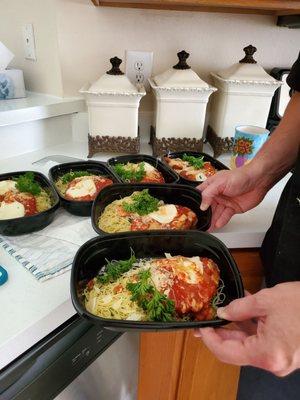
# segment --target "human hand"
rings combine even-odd
[[[196,188],[202,192],[202,197],[201,210],[205,211],[210,205],[212,208],[212,219],[209,231],[221,227],[228,223],[231,218],[234,214],[243,213],[257,206],[263,199],[270,187],[260,178],[255,169],[249,165],[230,171],[221,171],[206,180]]]
[[[208,348],[223,362],[238,365],[249,365],[267,370],[278,376],[285,376],[300,367],[300,282],[290,282],[277,285],[270,289],[264,289],[255,294],[234,301],[224,308],[219,308],[217,312],[219,317],[235,322],[235,329],[217,328],[203,328],[195,332],[195,336],[201,337]]]

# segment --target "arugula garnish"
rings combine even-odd
[[[97,276],[97,279],[98,283],[103,284],[111,283],[117,280],[123,274],[131,269],[133,265],[136,261],[136,257],[132,251],[131,257],[127,260],[113,261],[107,261],[106,267],[105,269],[105,273]]]
[[[132,195],[132,197],[131,197],[133,201],[132,203],[128,203],[124,202],[122,205],[123,209],[127,212],[137,213],[138,214],[142,216],[142,215],[146,215],[154,211],[158,210],[159,206],[159,200],[150,195],[148,189],[144,189],[144,190],[138,193]]]
[[[174,320],[175,308],[175,304],[173,300],[169,299],[166,295],[162,294],[157,290],[151,277],[150,269],[142,271],[138,274],[139,281],[135,283],[129,282],[126,287],[130,291],[132,295],[131,300],[136,302],[146,313],[149,319],[155,321],[170,321]]]
[[[38,183],[34,181],[34,173],[32,172],[27,172],[23,175],[18,176],[20,177],[15,178],[16,183],[16,187],[20,192],[24,192],[33,194],[34,195],[38,195],[40,194],[42,189],[41,187]]]
[[[68,183],[74,179],[78,177],[93,175],[87,171],[72,171],[71,169],[71,171],[65,174],[60,177],[61,181],[65,184]]]
[[[194,167],[199,169],[203,167],[204,165],[204,156],[200,157],[198,157],[190,156],[185,153],[184,155],[183,153],[182,160],[187,162]]]
[[[144,162],[141,162],[136,170],[126,168],[126,165],[119,163],[118,163],[113,167],[116,173],[125,181],[131,182],[132,181],[138,182],[142,180],[145,177],[146,173],[145,166]]]

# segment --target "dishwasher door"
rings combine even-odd
[[[80,318],[76,315],[29,350],[13,362],[0,371],[0,400],[48,400],[53,399],[79,375],[83,371],[103,352],[116,340],[121,336],[121,333],[107,330],[96,326]]]

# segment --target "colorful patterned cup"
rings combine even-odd
[[[236,126],[235,137],[233,153],[231,160],[231,168],[236,168],[245,165],[251,161],[254,157],[258,151],[267,140],[270,132],[267,129],[255,126],[246,125]]]

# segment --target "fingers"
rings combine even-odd
[[[245,365],[249,364],[249,358],[248,353],[243,343],[243,339],[239,339],[236,337],[233,339],[223,339],[222,335],[224,335],[224,328],[219,335],[220,329],[206,328],[200,330],[201,332],[202,339],[205,344],[215,356],[224,362],[236,365]]]
[[[231,208],[225,208],[224,206],[224,209],[222,213],[218,218],[215,223],[215,227],[218,228],[220,228],[227,224],[235,213],[235,211]]]
[[[218,307],[217,314],[219,318],[226,319],[230,321],[244,321],[253,318],[257,317],[261,317],[265,315],[265,309],[262,302],[260,302],[257,295],[251,295],[246,297],[232,301],[228,306],[224,307]]]
[[[212,203],[215,196],[219,194],[222,190],[223,185],[223,181],[218,179],[216,174],[215,176],[208,179],[199,186],[198,187],[202,194],[202,201],[200,207],[201,211],[206,211]]]
[[[238,340],[242,341],[246,339],[248,336],[248,335],[245,331],[236,329],[217,328],[217,334],[224,340]]]

